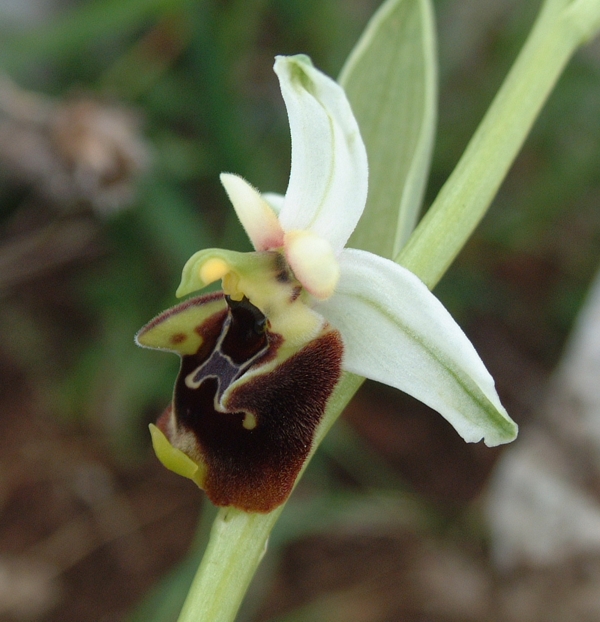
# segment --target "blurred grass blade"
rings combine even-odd
[[[420,209],[429,167],[436,124],[437,90],[436,46],[432,7],[429,0],[389,0],[380,7],[347,60],[339,79],[347,93],[366,145],[369,162],[369,193],[365,212],[348,245],[373,252],[388,258],[396,256],[413,229]]]
[[[141,201],[144,207],[137,212],[141,229],[152,238],[156,247],[160,249],[168,260],[165,269],[172,269],[178,279],[182,267],[192,254],[202,248],[212,247],[215,243],[214,237],[202,214],[189,199],[185,193],[162,180],[146,180]]]

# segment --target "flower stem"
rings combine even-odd
[[[265,552],[269,535],[282,510],[282,506],[268,514],[250,514],[234,508],[224,508],[219,511],[213,525],[208,545],[181,612],[178,622],[230,622],[234,619],[251,580]]]
[[[593,33],[583,27],[583,17],[596,18],[600,10],[600,1],[586,0],[585,7],[563,0],[547,0],[520,54],[454,170],[398,257],[396,261],[418,275],[430,289],[437,283],[460,251],[486,212],[520,149],[543,105],[568,61],[578,47]]]
[[[468,146],[463,156],[428,212],[396,260],[419,276],[431,288],[436,284],[459,252],[487,210],[545,101],[569,59],[585,38],[591,36],[590,23],[597,27],[600,13],[600,0],[547,0],[520,55]],[[232,622],[254,573],[266,549],[269,535],[284,506],[268,514],[249,514],[233,509],[221,509],[215,521],[208,546],[181,613],[179,622]],[[314,444],[313,451],[359,387],[364,379],[346,373],[331,399]]]

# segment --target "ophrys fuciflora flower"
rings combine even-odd
[[[151,429],[156,453],[165,466],[195,481],[216,505],[236,507],[249,512],[269,512],[286,500],[310,451],[329,399],[344,370],[400,388],[440,412],[467,441],[494,445],[514,439],[517,428],[500,403],[493,381],[466,336],[437,299],[416,276],[390,260],[365,251],[344,248],[365,207],[368,177],[367,157],[359,129],[342,87],[313,67],[307,56],[277,57],[275,67],[289,116],[292,139],[292,166],[286,195],[262,194],[237,175],[222,174],[221,181],[256,251],[245,253],[216,249],[199,250],[186,264],[177,296],[185,296],[221,279],[222,292],[192,298],[158,316],[138,333],[137,342],[143,346],[176,352],[182,359],[171,405]]]

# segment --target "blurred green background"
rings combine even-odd
[[[196,564],[212,511],[207,506],[191,546],[202,494],[156,467],[145,426],[167,405],[177,368],[177,358],[135,348],[132,335],[149,319],[172,304],[182,265],[193,252],[208,245],[245,250],[249,245],[218,181],[220,171],[238,172],[262,190],[284,192],[289,172],[289,136],[285,112],[272,67],[275,54],[307,53],[324,72],[335,76],[379,2],[365,0],[0,0],[0,369],[4,431],[0,461],[0,552],[15,563],[27,559],[27,577],[37,577],[38,609],[0,603],[0,620],[173,620]],[[438,416],[396,392],[368,385],[315,458],[272,539],[270,551],[242,615],[245,620],[418,620],[418,597],[360,619],[336,604],[354,588],[359,596],[380,542],[363,545],[384,523],[401,532],[402,551],[413,550],[415,537],[449,538],[485,560],[485,534],[475,505],[498,452],[464,445]],[[600,120],[600,46],[596,43],[579,53],[562,78],[485,220],[436,291],[479,349],[513,418],[522,424],[532,417],[597,266],[600,248],[599,168]],[[522,44],[539,5],[508,0],[437,0],[440,74],[439,127],[426,201],[429,205],[454,166]],[[324,561],[316,553],[347,559],[327,549],[331,530],[362,534],[352,565],[357,573],[343,584],[301,579]],[[154,518],[142,519],[149,498]],[[121,559],[114,549],[139,551]],[[357,539],[339,545],[353,551]]]

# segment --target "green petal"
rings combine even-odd
[[[416,276],[393,262],[364,251],[346,249],[340,258],[341,280],[334,296],[315,307],[331,324],[341,332],[345,350],[344,369],[401,389],[438,411],[449,421],[467,442],[477,442],[483,438],[488,447],[512,441],[516,437],[517,427],[501,404],[490,375],[469,340],[444,307]]]
[[[264,252],[255,252],[245,253],[220,249],[209,248],[196,252],[186,263],[183,269],[181,282],[176,293],[178,298],[202,289],[214,282],[220,280],[229,272],[234,272],[241,275],[258,274],[268,275],[274,270],[274,253]]]
[[[347,94],[366,146],[369,163],[369,193],[364,213],[348,245],[370,251],[389,258],[395,257],[413,229],[420,210],[429,168],[436,122],[437,92],[437,77],[435,31],[432,6],[428,0],[387,0],[375,14],[342,70],[340,81]]]

